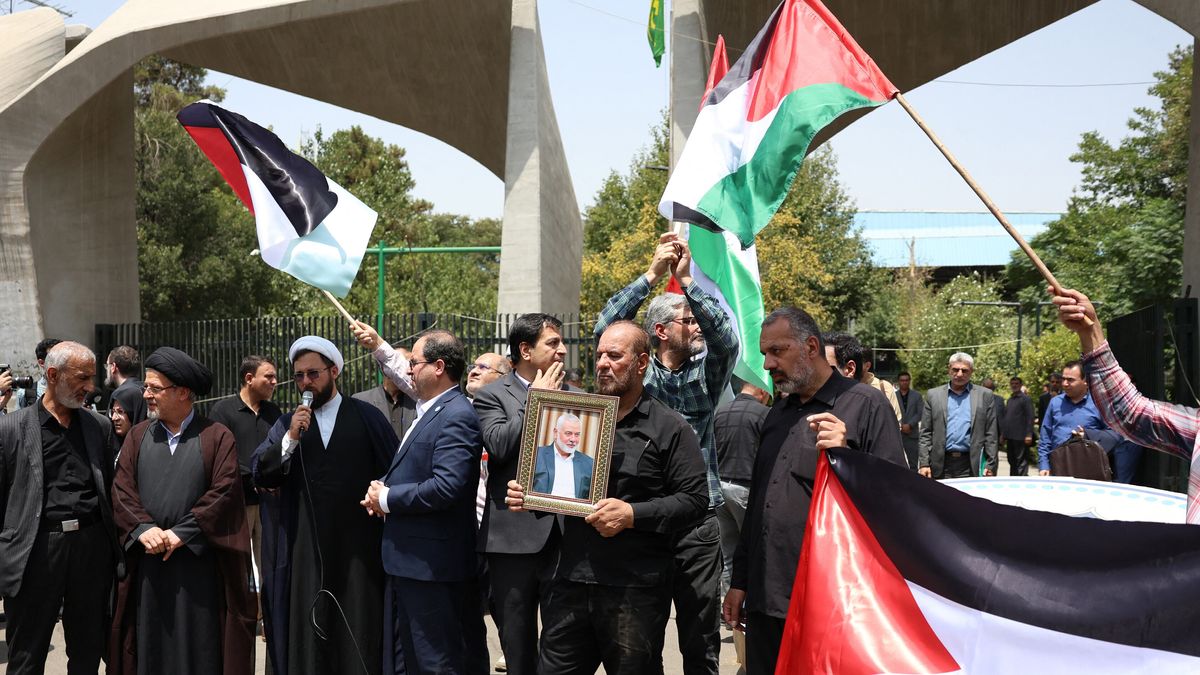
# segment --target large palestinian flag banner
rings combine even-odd
[[[776,673],[827,673],[841,675],[955,673],[982,675],[1061,673],[1200,674],[1200,526],[1110,521],[1072,517],[1002,505],[971,496],[864,453],[834,449],[821,459]]]
[[[303,158],[291,152],[273,133],[238,114],[205,100],[187,106],[177,114],[178,120],[244,204],[255,216],[260,254],[266,263],[303,281],[341,297],[346,296],[357,273],[376,221],[377,214]]]
[[[899,92],[819,0],[787,0],[780,5],[734,65],[708,95],[658,208],[668,220],[692,223],[711,230],[732,232],[745,248],[751,245],[755,234],[766,226],[782,203],[816,133],[840,115],[854,109],[882,105]]]

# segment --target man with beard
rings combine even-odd
[[[674,574],[674,551],[678,533],[691,528],[703,514],[709,501],[703,461],[694,432],[679,414],[651,396],[642,381],[651,361],[649,335],[633,321],[616,321],[599,337],[595,381],[598,393],[619,397],[606,496],[586,518],[564,517],[561,554],[545,612],[539,673],[592,673],[602,664],[608,673],[663,673],[662,654],[671,601],[670,577]],[[524,488],[512,480],[507,497],[510,510],[523,508]]]
[[[684,294],[665,293],[654,298],[646,310],[644,326],[656,351],[645,373],[646,392],[682,415],[698,437],[707,472],[709,501],[707,513],[680,535],[675,547],[675,573],[672,580],[679,644],[686,673],[718,673],[720,638],[720,583],[722,568],[717,510],[723,502],[713,430],[713,415],[731,374],[738,348],[737,336],[720,305],[694,282],[691,273],[691,258],[687,243],[673,233],[662,234],[648,270],[613,296],[602,310],[594,332],[597,339],[616,320],[631,320],[658,281],[672,275]]]
[[[252,465],[256,486],[278,490],[278,498],[264,503],[264,558],[275,561],[264,571],[263,608],[271,662],[277,674],[391,672],[391,664],[384,662],[383,606],[384,576],[380,555],[383,523],[358,506],[365,486],[386,473],[399,443],[387,419],[370,403],[341,396],[336,383],[345,361],[333,342],[317,336],[305,336],[293,342],[288,352],[298,390],[313,393],[312,403],[280,417],[254,455]]]
[[[234,437],[227,428],[194,412],[195,399],[210,392],[213,377],[208,369],[180,350],[163,346],[147,358],[145,392],[148,420],[134,427],[126,437],[118,460],[112,498],[119,543],[125,548],[127,574],[118,585],[107,663],[109,673],[149,675],[157,673],[247,675],[253,672],[255,608],[249,589],[250,545]]]
[[[750,499],[738,548],[734,557],[730,590],[726,596],[723,609],[726,622],[744,630],[746,635],[746,670],[749,675],[774,674],[814,485],[819,450],[831,447],[849,447],[907,466],[893,408],[879,390],[844,376],[828,363],[818,328],[811,316],[798,308],[784,307],[765,317],[759,347],[778,392],[788,395],[772,407],[763,424],[760,446],[752,472]]]
[[[578,450],[581,439],[582,422],[575,414],[563,413],[556,420],[553,431],[553,443],[537,448],[532,491],[568,498],[588,499],[590,493],[594,460]]]
[[[127,406],[122,406],[131,426],[135,425],[146,419],[146,406],[142,397],[141,366],[140,356],[137,350],[127,344],[112,349],[106,359],[106,371],[105,386],[113,390],[109,400],[116,399],[132,404],[132,410]],[[118,396],[119,391],[122,395]]]
[[[6,611],[7,672],[14,675],[42,673],[60,608],[66,646],[68,673],[96,673],[105,650],[108,602],[119,558],[109,494],[115,443],[111,424],[101,416],[83,408],[83,400],[94,389],[95,358],[91,351],[76,342],[63,342],[51,349],[46,357],[47,391],[35,405],[0,417],[0,531],[0,590]]]
[[[488,457],[487,497],[479,532],[479,550],[486,553],[493,614],[498,630],[506,668],[510,675],[532,675],[537,671],[538,649],[538,608],[544,614],[549,584],[557,562],[560,533],[556,518],[550,515],[511,511],[505,504],[508,481],[516,477],[528,390],[532,388],[563,389],[563,361],[566,351],[561,332],[562,322],[547,313],[529,313],[518,316],[511,324],[508,339],[513,371],[475,392],[474,405],[479,418],[484,447]]]

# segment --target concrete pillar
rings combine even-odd
[[[700,100],[703,95],[713,49],[707,42],[715,42],[715,35],[710,41],[704,23],[703,0],[676,0],[671,3],[670,69],[671,153],[670,159],[672,171],[681,153],[698,115]]]
[[[498,311],[502,313],[548,312],[553,313],[579,312],[582,247],[582,224],[554,112],[540,33],[536,0],[513,0],[505,172],[505,198],[499,283]]]
[[[10,363],[18,374],[30,374],[34,365],[33,347],[42,337],[42,317],[40,312],[29,216],[24,188],[25,166],[39,139],[35,120],[25,120],[18,129],[0,136],[0,362]],[[66,50],[65,27],[60,15],[52,9],[41,8],[0,17],[0,35],[7,36],[0,44],[0,111],[64,57]]]

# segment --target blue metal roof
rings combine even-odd
[[[855,223],[871,247],[875,265],[887,268],[903,268],[909,265],[909,243],[915,241],[915,259],[917,267],[981,267],[1002,266],[1008,263],[1011,254],[1018,246],[990,212],[893,212],[863,211],[856,214]],[[1027,241],[1047,228],[1048,223],[1060,217],[1060,213],[1024,213],[1005,213],[1009,221]]]

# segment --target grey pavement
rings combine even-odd
[[[666,675],[682,675],[683,671],[677,645],[675,624],[673,618],[667,626],[666,646],[664,653],[664,668]],[[66,672],[66,658],[61,623],[55,629],[45,673],[54,674]],[[723,638],[720,668],[720,675],[735,675],[738,669],[730,631],[722,629]],[[488,646],[493,661],[501,654],[498,639],[494,624],[488,616]],[[265,643],[261,640],[257,640],[256,673],[261,675],[265,673]],[[0,640],[0,665],[7,664],[7,645]],[[604,672],[602,667],[599,672]]]

